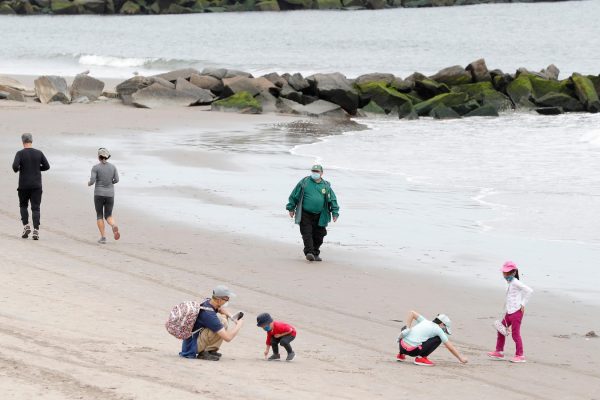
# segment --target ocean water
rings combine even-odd
[[[118,189],[119,201],[147,209],[170,220],[226,232],[252,235],[300,245],[299,231],[283,210],[290,191],[314,161],[322,163],[340,201],[342,213],[339,223],[330,225],[326,248],[337,248],[362,256],[372,254],[386,258],[386,266],[404,266],[436,274],[445,274],[500,287],[498,267],[509,258],[522,265],[525,279],[533,288],[567,294],[586,301],[599,301],[600,213],[600,115],[579,114],[545,117],[527,113],[508,113],[499,118],[477,118],[448,121],[401,121],[391,118],[361,120],[369,129],[329,135],[315,134],[308,123],[294,127],[256,126],[232,133],[203,129],[162,132],[142,132],[103,141],[81,138],[77,145],[90,145],[90,158],[66,159],[53,169],[73,180],[85,179],[93,163],[93,152],[100,145],[110,148],[123,177]],[[122,17],[0,17],[0,72],[31,74],[72,74],[88,68],[97,76],[128,77],[132,72],[155,73],[178,67],[224,66],[258,73],[274,71],[340,71],[351,77],[374,70],[405,76],[417,70],[426,73],[485,57],[489,66],[510,71],[522,66],[537,70],[555,62],[564,76],[573,72],[600,73],[599,0],[577,2],[487,5],[428,9],[402,9],[366,12],[303,12]],[[201,160],[225,155],[228,162],[211,165]]]
[[[555,63],[565,75],[575,72],[599,74],[600,61],[600,24],[596,23],[600,10],[600,0],[588,0],[537,4],[498,4],[420,9],[400,9],[373,11],[309,11],[143,16],[0,16],[0,72],[29,74],[50,73],[70,75],[89,69],[94,75],[104,77],[129,77],[134,70],[146,74],[187,66],[201,68],[212,66],[242,69],[258,74],[272,71],[309,73],[339,71],[351,77],[370,72],[390,72],[404,77],[416,71],[432,73],[451,65],[464,65],[483,56],[490,67],[512,72],[521,66],[536,70]]]

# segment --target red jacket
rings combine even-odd
[[[296,331],[294,327],[290,325],[283,322],[278,321],[274,321],[272,330],[267,333],[267,338],[266,343],[267,345],[271,345],[271,341],[273,337],[277,334],[277,335],[285,333],[290,332],[290,335],[295,337],[296,335]]]

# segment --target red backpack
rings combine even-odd
[[[195,333],[202,330],[201,329],[193,332],[193,327],[198,316],[201,311],[210,311],[214,312],[214,309],[210,307],[203,307],[201,302],[194,301],[187,301],[174,306],[170,313],[169,317],[165,324],[166,329],[172,336],[182,340],[190,338]]]

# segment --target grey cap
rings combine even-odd
[[[443,314],[439,314],[437,317],[437,319],[441,321],[446,327],[447,332],[450,336],[452,334],[451,327],[452,323],[450,319],[447,315]]]
[[[22,139],[22,143],[32,143],[33,140],[32,135],[31,133],[23,133],[21,137]]]
[[[215,287],[213,291],[213,296],[216,297],[227,297],[231,298],[236,296],[229,288],[223,285],[218,285],[220,286]]]
[[[108,159],[111,156],[109,150],[105,148],[99,148],[98,151],[98,156],[101,157]]]

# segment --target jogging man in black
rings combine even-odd
[[[42,195],[42,182],[41,171],[47,171],[50,167],[48,161],[42,152],[36,149],[32,148],[32,135],[29,133],[25,133],[21,136],[24,149],[17,152],[12,166],[15,173],[19,171],[19,184],[17,189],[19,198],[21,219],[24,227],[22,238],[28,239],[30,231],[28,208],[30,202],[33,222],[33,233],[32,237],[35,241],[39,239],[40,216],[40,207]]]

